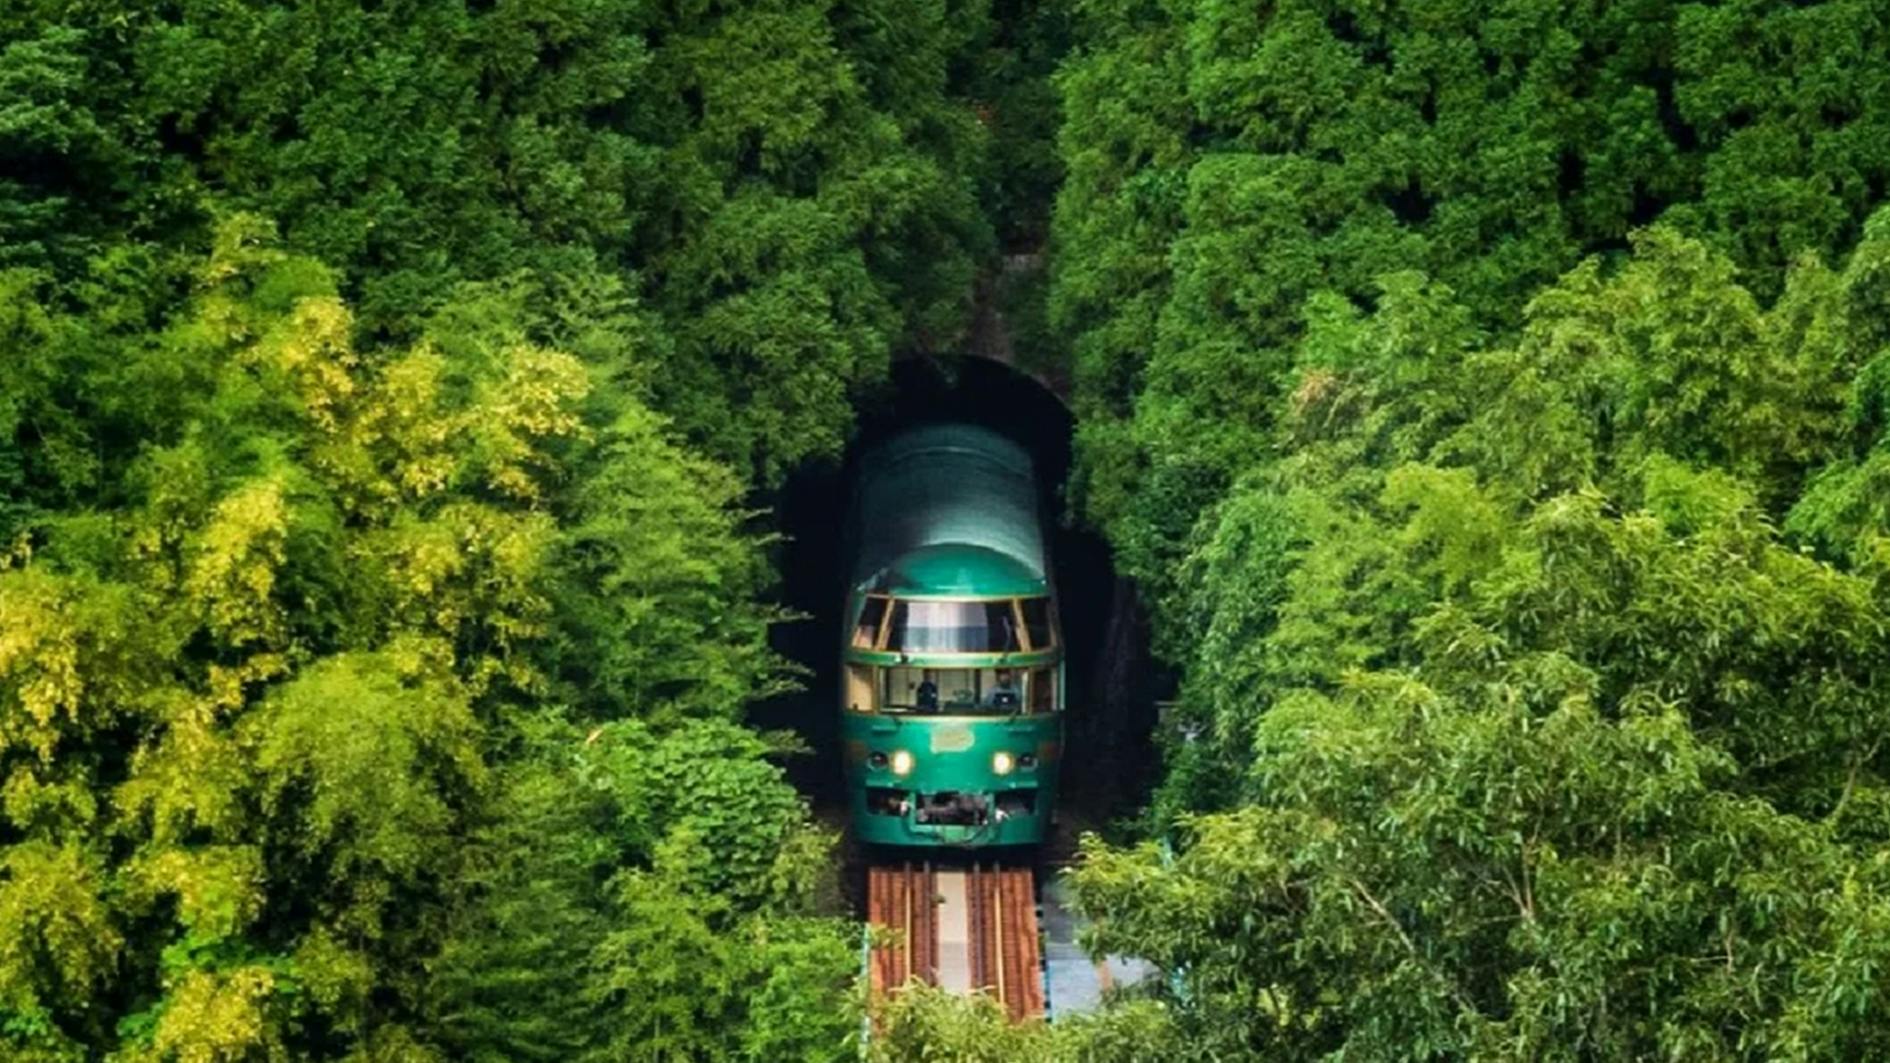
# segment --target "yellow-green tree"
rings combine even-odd
[[[591,365],[535,343],[519,301],[467,292],[478,311],[444,315],[410,346],[366,349],[327,269],[277,249],[266,227],[242,217],[221,228],[215,251],[191,271],[189,294],[155,330],[114,332],[58,306],[21,310],[15,340],[31,358],[64,336],[89,340],[33,402],[82,400],[96,460],[68,508],[38,507],[22,525],[0,578],[0,793],[0,1032],[10,1053],[53,1059],[437,1058],[439,992],[423,972],[451,935],[453,899],[493,896],[479,878],[490,851],[465,841],[505,818],[521,721],[541,715],[554,691],[583,694],[578,720],[647,715],[671,728],[690,715],[725,720],[777,674],[764,643],[767,612],[750,599],[763,575],[728,473],[681,448],[633,397],[590,403]],[[810,844],[800,807],[756,739],[728,723],[698,754],[743,775],[739,791],[766,812],[701,821],[682,833],[727,855],[744,847],[800,851]],[[578,793],[612,780],[648,810],[696,807],[669,761],[633,761],[586,783],[584,732],[569,729],[538,754]],[[674,678],[605,683],[573,674],[561,637],[641,658]],[[606,879],[656,866],[671,829],[633,831],[593,824],[612,843],[594,867]],[[739,897],[719,878],[701,885],[704,898],[761,928],[780,893]],[[553,606],[599,581],[633,602],[561,622]],[[614,901],[600,892],[591,926],[600,950]],[[805,882],[805,860],[782,868],[780,891]],[[661,492],[670,505],[635,505],[636,489]],[[739,1040],[746,1025],[732,1017],[715,1036]],[[631,743],[686,740],[661,729]],[[839,991],[811,976],[808,993]]]

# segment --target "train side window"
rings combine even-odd
[[[883,597],[868,597],[863,604],[852,638],[852,647],[862,649],[872,649],[877,646],[880,632],[887,610],[888,600]]]
[[[846,670],[846,702],[850,711],[869,713],[877,711],[872,668],[866,665],[850,664]]]
[[[1057,677],[1055,668],[1032,668],[1028,678],[1029,710],[1034,713],[1052,712],[1056,710],[1056,693]]]
[[[1020,604],[1024,622],[1031,648],[1035,650],[1049,649],[1055,642],[1054,627],[1051,621],[1050,601],[1047,597],[1021,599]]]

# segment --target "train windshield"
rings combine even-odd
[[[895,600],[885,648],[890,651],[926,653],[995,653],[1020,651],[1024,648],[1016,611],[1012,599],[988,601]]]

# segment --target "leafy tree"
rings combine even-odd
[[[1882,1052],[1867,1017],[1885,1006],[1864,941],[1884,920],[1880,811],[1881,533],[1872,498],[1882,331],[1879,136],[1885,113],[1881,20],[1858,3],[1414,8],[1315,2],[1269,7],[1119,3],[1085,5],[1063,74],[1065,187],[1057,205],[1052,306],[1076,353],[1083,504],[1155,601],[1159,649],[1184,669],[1166,780],[1149,817],[1168,845],[1089,850],[1079,887],[1100,948],[1154,957],[1172,979],[1155,987],[1206,1055],[1848,1057]],[[1807,41],[1834,32],[1856,58],[1832,65]],[[1864,235],[1842,271],[1825,266]]]
[[[1693,187],[1685,201],[1673,204],[1669,220],[1708,234],[1754,272],[1755,284],[1764,295],[1774,294],[1776,278],[1802,249],[1837,253],[1857,240],[1863,218],[1881,203],[1885,168],[1886,99],[1890,89],[1879,58],[1890,45],[1890,26],[1870,4],[1834,2],[1779,7],[1750,1],[1723,5],[1681,4],[1674,11],[1672,108],[1703,150],[1692,168]]]
[[[854,956],[845,934],[804,907],[825,848],[758,737],[728,721],[744,699],[778,681],[765,647],[757,545],[743,533],[732,475],[682,447],[633,393],[590,400],[591,368],[530,338],[563,331],[587,349],[634,330],[634,314],[570,328],[558,307],[609,304],[583,292],[472,288],[407,346],[364,347],[332,271],[276,248],[265,226],[237,217],[192,274],[193,293],[152,331],[114,324],[119,308],[145,305],[107,287],[73,310],[21,273],[12,343],[45,372],[12,391],[27,420],[68,431],[87,462],[22,464],[30,504],[0,580],[0,869],[0,1033],[8,1053],[50,1059],[440,1058],[444,1048],[508,1057],[538,1034],[513,1018],[525,1000],[578,1002],[546,1018],[599,1017],[570,1035],[601,1051],[602,1011],[657,1007],[610,957],[611,935],[625,933],[637,882],[654,875],[714,933],[766,945],[725,950],[729,988],[700,1044],[804,1047],[783,1016],[830,1015]],[[567,639],[673,666],[675,678],[598,681],[571,671]],[[584,716],[651,718],[605,726],[586,747],[569,727],[547,738],[541,699],[553,688],[582,694]],[[498,1004],[466,965],[578,978],[575,996],[514,980]],[[601,578],[637,589],[634,610],[599,595],[593,612],[561,618],[553,610]],[[617,491],[661,488],[670,504],[636,510]],[[128,288],[170,268],[99,269]],[[703,552],[664,576],[687,536]],[[542,937],[504,940],[520,926],[550,926]],[[776,962],[799,972],[784,984],[767,979]]]
[[[1175,612],[1204,618],[1193,631],[1182,713],[1198,723],[1161,805],[1176,849],[1091,847],[1077,881],[1101,949],[1146,955],[1177,977],[1177,1003],[1222,1053],[1549,1056],[1855,1057],[1884,1051],[1871,1016],[1886,1006],[1867,946],[1890,913],[1878,852],[1890,823],[1882,818],[1885,620],[1871,571],[1844,572],[1794,549],[1774,522],[1851,435],[1838,400],[1883,328],[1875,293],[1881,249],[1868,240],[1840,272],[1802,261],[1769,308],[1738,284],[1725,259],[1702,244],[1656,229],[1618,270],[1585,263],[1533,299],[1514,341],[1492,342],[1447,289],[1408,275],[1388,278],[1369,317],[1332,298],[1311,304],[1296,385],[1276,407],[1281,460],[1255,467],[1201,526],[1179,579]]]
[[[608,931],[601,898],[615,855],[605,824],[607,813],[576,784],[575,775],[549,751],[508,765],[498,781],[494,819],[473,833],[460,895],[448,912],[446,934],[428,986],[433,1023],[451,1056],[471,1060],[560,1060],[577,1058],[594,1038],[600,1017],[583,996],[588,949]],[[536,739],[554,750],[568,734]]]
[[[655,295],[676,336],[678,354],[658,380],[659,399],[717,454],[774,481],[802,455],[837,453],[857,389],[881,379],[891,344],[942,346],[959,331],[975,254],[983,251],[989,231],[975,209],[968,160],[981,151],[982,137],[966,108],[941,102],[954,38],[952,6],[816,3],[771,3],[656,20],[666,43],[655,58],[652,128],[660,129],[670,167],[653,218],[651,269],[664,278]],[[848,59],[854,54],[877,61],[857,70]]]
[[[97,220],[86,217],[85,199],[109,193],[109,175],[124,159],[94,108],[88,78],[85,34],[66,25],[29,25],[0,37],[0,90],[9,102],[0,119],[0,156],[8,176],[0,180],[0,264],[66,262],[81,258],[98,232]]]
[[[812,902],[824,892],[826,841],[807,826],[800,801],[775,768],[759,762],[759,740],[730,724],[695,723],[662,735],[635,721],[619,721],[584,735],[573,727],[531,724],[532,753],[516,763],[491,823],[477,835],[468,895],[456,906],[432,988],[446,1042],[462,1058],[657,1059],[838,1059],[859,1026],[850,996],[858,943],[848,925],[816,914]]]
[[[1841,294],[1856,358],[1865,359],[1845,391],[1845,447],[1820,471],[1790,512],[1787,528],[1830,555],[1840,557],[1881,576],[1887,555],[1883,529],[1890,527],[1890,512],[1884,505],[1883,485],[1890,470],[1890,435],[1886,435],[1886,412],[1890,410],[1890,306],[1886,306],[1890,261],[1890,218],[1879,212],[1866,228],[1866,236],[1849,263]]]
[[[876,1062],[921,1059],[943,1059],[969,1061],[1026,1059],[1073,1063],[1128,1062],[1154,1059],[1175,1060],[1211,1059],[1207,1044],[1192,1040],[1176,1021],[1178,1016],[1159,1001],[1118,996],[1096,1013],[1061,1015],[1053,1025],[1039,1021],[1013,1024],[993,997],[983,994],[960,997],[932,987],[914,984],[873,1010],[874,1034],[867,1046],[867,1058]]]
[[[766,632],[779,613],[747,605],[772,578],[756,542],[737,533],[743,484],[725,468],[680,448],[667,437],[662,420],[640,406],[627,411],[599,434],[588,474],[569,496],[570,511],[560,543],[561,588],[556,601],[556,661],[574,690],[605,715],[624,710],[729,715],[749,699],[785,689],[780,662],[767,647]]]
[[[821,0],[707,7],[578,0],[480,5],[424,0],[368,5],[188,1],[125,13],[109,5],[27,4],[0,18],[0,80],[23,89],[0,129],[0,156],[31,181],[10,180],[0,204],[1,263],[53,267],[68,277],[110,236],[166,242],[201,239],[208,219],[236,210],[275,218],[289,247],[330,264],[367,331],[405,342],[465,281],[498,282],[526,273],[585,288],[627,276],[652,309],[655,342],[646,348],[658,406],[711,455],[771,482],[805,457],[837,454],[851,420],[850,401],[883,376],[893,346],[946,348],[961,334],[975,266],[991,249],[990,228],[976,199],[987,136],[960,94],[952,66],[986,24],[983,4]]]
[[[1296,0],[1263,12],[1238,4],[1101,3],[1084,7],[1076,57],[1060,76],[1066,115],[1060,147],[1070,174],[1056,210],[1057,264],[1051,303],[1075,350],[1087,511],[1108,530],[1127,569],[1164,600],[1188,549],[1192,517],[1222,497],[1272,437],[1272,416],[1291,381],[1307,298],[1330,289],[1368,306],[1380,276],[1415,268],[1454,290],[1479,328],[1514,328],[1530,295],[1592,252],[1620,252],[1629,230],[1662,217],[1735,253],[1760,298],[1777,296],[1788,264],[1806,252],[1832,256],[1852,244],[1886,173],[1878,128],[1890,113],[1882,70],[1883,28],[1867,4],[1836,0],[1775,11],[1769,4],[1456,5],[1448,9]],[[1831,66],[1810,40],[1841,36],[1857,58]]]
[[[1142,370],[1155,340],[1155,324],[1172,284],[1168,247],[1181,223],[1181,191],[1195,154],[1180,31],[1156,4],[1081,9],[1075,32],[1077,47],[1056,74],[1065,116],[1057,140],[1065,174],[1053,216],[1049,315],[1052,326],[1064,332],[1073,362],[1081,500],[1088,517],[1108,528],[1120,570],[1151,582],[1166,555],[1155,528],[1161,517],[1139,522],[1117,518],[1133,506],[1176,520],[1167,485],[1186,475],[1182,469],[1151,471],[1129,428]]]

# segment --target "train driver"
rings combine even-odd
[[[991,696],[991,705],[995,708],[1006,708],[1015,709],[1020,705],[1021,699],[1015,683],[1015,677],[1012,669],[998,669],[996,673],[996,683]]]
[[[922,681],[916,686],[914,701],[916,711],[934,713],[939,712],[939,692],[932,670],[927,670],[922,673]]]

